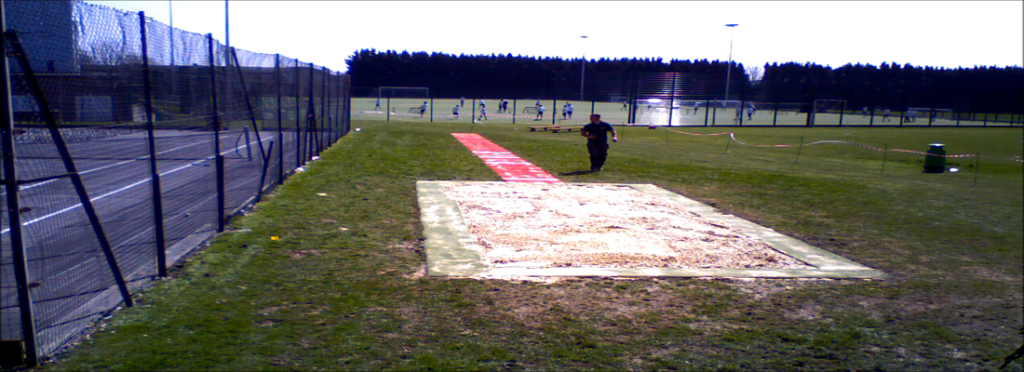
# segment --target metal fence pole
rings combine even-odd
[[[217,192],[217,204],[218,232],[223,232],[225,228],[226,217],[225,214],[225,188],[224,159],[221,154],[220,133],[220,120],[218,110],[217,94],[216,69],[214,50],[214,40],[211,33],[207,33],[208,51],[208,61],[210,68],[210,75],[211,107],[214,133]]]
[[[163,215],[161,183],[157,167],[157,162],[155,140],[155,133],[153,116],[151,80],[148,58],[148,50],[145,13],[140,11],[139,16],[140,20],[143,79],[145,98],[146,119],[148,136],[152,194],[154,212],[154,219],[158,273],[159,277],[167,277],[167,269],[164,219]]]
[[[18,178],[16,170],[14,142],[14,120],[7,44],[6,40],[0,40],[0,78],[4,95],[2,99],[3,113],[3,122],[0,126],[0,142],[2,142],[3,184],[6,194],[8,220],[10,225],[10,240],[22,336],[27,365],[32,368],[38,364],[38,350],[33,303],[29,287],[27,257],[25,250],[24,241],[20,211]],[[0,30],[6,30],[6,17],[2,1],[0,1]]]
[[[283,184],[284,178],[284,160],[283,156],[284,148],[283,139],[282,96],[282,86],[281,82],[282,78],[280,66],[280,53],[275,54],[275,78],[277,122],[278,141],[280,144],[278,147],[278,185]]]
[[[552,121],[552,125],[556,125],[557,113],[557,99],[553,99],[552,108],[552,116],[551,114]]]
[[[296,168],[301,167],[302,163],[301,159],[302,149],[301,120],[302,116],[300,112],[301,102],[301,83],[300,62],[296,59],[295,64],[295,110],[296,114],[295,133],[294,138],[296,146]]]
[[[776,101],[774,106],[773,119],[772,126],[776,126],[777,124],[778,107],[779,105],[778,101]]]
[[[351,76],[346,73],[345,78],[344,100],[345,106],[342,112],[344,116],[345,134],[348,134],[351,129]]]
[[[668,121],[667,127],[672,127],[673,111],[675,94],[676,84],[676,73],[672,73],[672,84],[670,92],[670,103],[668,108],[669,112]],[[666,139],[667,142],[667,136]]]
[[[324,138],[327,127],[327,115],[326,111],[327,99],[327,89],[326,67],[321,67],[321,109],[320,113],[321,125],[318,126],[318,140],[317,155],[320,155],[324,149]]]

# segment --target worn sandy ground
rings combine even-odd
[[[675,268],[748,268],[803,269],[812,267],[773,249],[758,239],[743,235],[738,229],[685,210],[677,203],[651,196],[627,186],[512,183],[464,183],[445,188],[446,195],[457,202],[465,222],[483,250],[480,254],[484,264],[490,267],[540,268],[563,267],[644,268],[656,267]]]

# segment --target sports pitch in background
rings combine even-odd
[[[480,99],[385,98],[380,100],[381,106],[377,107],[377,98],[352,98],[352,119],[377,121],[512,124],[531,126],[540,125],[582,125],[589,122],[588,116],[592,112],[602,114],[602,120],[615,125],[635,124],[639,125],[706,126],[729,126],[738,125],[761,126],[805,126],[808,122],[808,114],[800,111],[800,103],[766,103],[752,102],[755,108],[752,113],[748,107],[739,112],[740,101],[727,101],[717,103],[726,107],[706,108],[707,101],[681,100],[670,102],[665,100],[647,99],[638,102],[635,122],[629,120],[630,109],[622,102],[540,100],[546,111],[540,116],[536,109],[537,99],[498,98],[482,98],[486,105],[486,116],[481,112]],[[917,110],[916,120],[902,119],[903,112],[891,111],[887,117],[882,112],[846,107],[840,115],[836,102],[819,102],[819,112],[814,114],[814,126],[835,126],[840,125],[863,126],[873,125],[936,126],[956,126],[957,122],[949,110],[924,111],[927,109]],[[561,113],[566,103],[573,105],[571,118]],[[507,111],[499,112],[498,103],[503,99],[509,101]],[[427,108],[421,117],[420,110],[425,101]],[[458,105],[458,115],[452,113]]]

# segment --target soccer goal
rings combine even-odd
[[[408,113],[413,114],[419,114],[420,110],[420,107],[409,107],[408,109]]]
[[[522,111],[523,114],[537,114],[538,112],[538,108],[535,106],[526,106],[528,107],[524,107]]]
[[[838,114],[844,111],[846,107],[846,100],[838,99],[818,99],[814,101],[814,112],[819,113],[825,113]]]
[[[909,107],[907,111],[915,110],[919,118],[931,119],[934,120],[938,119],[945,120],[955,120],[954,111],[950,109],[932,108],[924,107]]]
[[[383,99],[390,98],[428,99],[430,96],[428,87],[414,87],[392,86],[381,86],[375,89],[377,98]]]

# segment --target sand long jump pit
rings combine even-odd
[[[426,236],[427,274],[433,276],[504,278],[531,277],[737,277],[763,278],[885,278],[883,273],[740,218],[722,213],[711,207],[661,188],[645,184],[584,184],[448,181],[418,181],[417,186],[422,219]]]

